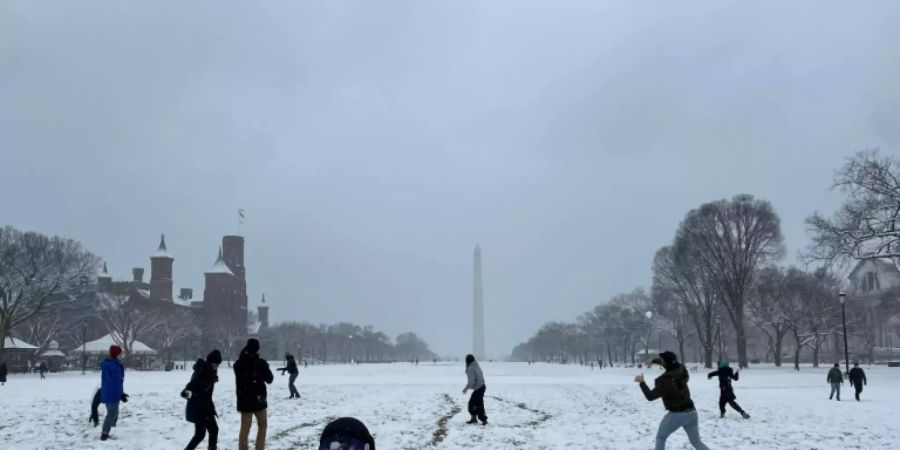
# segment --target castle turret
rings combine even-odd
[[[107,292],[111,290],[112,282],[112,277],[109,275],[106,262],[104,262],[102,268],[99,272],[97,276],[98,291],[103,292]]]
[[[260,331],[269,327],[269,308],[266,304],[265,298],[265,294],[263,292],[262,296],[261,303],[258,307],[258,321],[260,325]]]
[[[173,298],[173,282],[172,275],[174,258],[168,253],[163,233],[157,252],[151,256],[150,296],[149,301],[155,301],[166,300],[171,301]]]

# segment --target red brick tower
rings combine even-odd
[[[168,253],[163,233],[157,252],[151,257],[150,296],[149,301],[162,301],[160,300],[172,301],[173,297],[173,278],[172,278],[174,258]]]
[[[244,237],[235,235],[223,236],[222,243],[222,256],[226,265],[234,275],[235,291],[234,296],[229,303],[229,307],[236,327],[239,322],[241,327],[246,328],[248,324],[248,301],[245,277],[244,252]]]

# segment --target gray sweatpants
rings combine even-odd
[[[660,422],[656,438],[655,450],[664,450],[666,446],[666,441],[670,434],[683,427],[692,445],[699,450],[709,450],[707,446],[701,441],[699,433],[698,416],[696,410],[684,412],[668,412]]]

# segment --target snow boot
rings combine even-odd
[[[486,417],[482,422],[483,427],[488,425],[488,421]]]
[[[102,433],[100,437],[101,442],[102,441],[105,441],[109,439],[109,434],[103,433]]]
[[[477,424],[478,422],[475,416],[472,416],[470,421],[467,421],[466,424]]]
[[[745,419],[750,419],[750,415],[745,412],[741,412],[742,417]]]
[[[720,419],[725,417],[725,413],[723,412],[721,412],[720,415]]]

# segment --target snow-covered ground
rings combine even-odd
[[[637,369],[605,369],[541,364],[483,363],[488,386],[486,405],[491,424],[487,427],[464,425],[467,396],[460,394],[465,382],[462,364],[424,364],[347,365],[319,366],[302,369],[299,384],[302,400],[288,400],[287,377],[278,376],[270,392],[269,449],[314,449],[323,425],[331,418],[350,415],[363,420],[374,434],[378,449],[652,449],[656,426],[664,412],[660,402],[647,403],[632,381]],[[882,367],[866,368],[870,382],[860,404],[852,400],[852,389],[845,385],[842,403],[827,401],[826,369],[805,368],[800,372],[770,367],[743,371],[735,386],[739,402],[753,417],[747,422],[730,410],[724,419],[718,419],[716,381],[707,381],[704,370],[692,373],[691,388],[700,412],[702,437],[710,448],[809,449],[900,449],[900,370]],[[99,382],[99,373],[50,374],[47,380],[15,374],[0,390],[0,449],[183,449],[194,429],[183,420],[184,402],[178,395],[189,377],[189,372],[127,372],[126,389],[132,399],[121,407],[120,419],[111,441],[99,442],[99,428],[91,428],[87,421],[91,393]],[[239,419],[234,409],[234,382],[229,368],[222,366],[215,396],[220,416],[220,449],[235,449]],[[669,449],[690,448],[682,431],[669,438]],[[657,374],[657,370],[646,370],[647,379]]]

